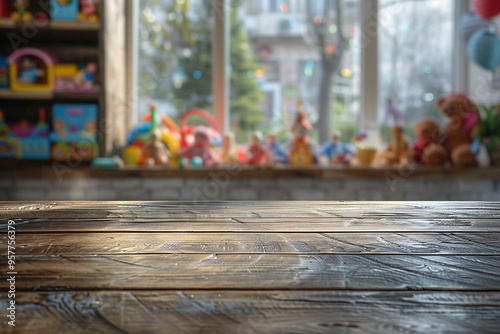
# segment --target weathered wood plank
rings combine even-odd
[[[13,219],[16,223],[16,231],[20,233],[80,232],[136,232],[188,232],[193,233],[226,232],[252,233],[259,232],[301,232],[306,233],[321,232],[325,233],[332,232],[393,233],[416,232],[442,232],[446,233],[459,232],[500,232],[500,221],[492,219],[456,218],[452,219],[440,218],[401,218],[397,217],[387,218],[346,218],[326,217],[304,218],[286,218],[148,218],[40,218]],[[4,223],[0,223],[0,230],[6,230],[8,225],[5,219]]]
[[[185,218],[196,219],[219,218],[279,218],[286,217],[309,218],[322,217],[357,218],[381,217],[402,219],[409,218],[471,218],[498,219],[500,214],[500,203],[488,202],[264,202],[209,202],[205,203],[185,202],[56,202],[22,203],[0,202],[0,214],[3,219],[24,218],[58,218],[63,217],[75,219],[86,218],[140,218],[144,219],[163,218]]]
[[[16,294],[17,316],[16,327],[5,326],[3,333],[34,333],[41,334],[64,333],[180,333],[326,333],[478,333],[497,333],[500,325],[500,292],[396,292],[288,291],[256,292],[248,291],[128,291],[64,292],[44,293],[30,292]],[[0,306],[5,307],[8,301],[4,292],[0,297]]]
[[[215,254],[141,254],[135,255],[18,257],[16,263],[16,286],[18,290],[125,289],[326,289],[379,289],[402,290],[406,289],[471,290],[500,290],[500,256],[461,256],[447,255],[443,256],[387,255],[299,255],[273,254],[241,255]],[[8,281],[0,281],[0,288],[6,288]],[[6,260],[1,260],[0,266],[6,267]]]
[[[104,232],[98,233],[61,233],[17,234],[16,239],[17,254],[21,256],[45,256],[135,254],[180,254],[184,253],[201,254],[237,254],[252,253],[297,254],[451,254],[475,255],[482,254],[500,255],[500,233],[375,233],[251,233],[112,233]],[[7,233],[0,237],[0,245],[7,245]],[[7,247],[0,247],[0,256],[7,255]]]

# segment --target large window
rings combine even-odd
[[[361,86],[363,53],[373,45],[363,43],[368,21],[375,18],[361,17],[361,7],[366,5],[365,0],[228,0],[230,11],[229,55],[229,108],[227,123],[239,142],[246,142],[250,133],[256,129],[275,133],[283,142],[290,139],[290,128],[298,101],[305,101],[310,122],[314,125],[313,139],[320,142],[330,130],[340,130],[344,140],[350,141],[357,131],[366,111],[361,108],[363,99]],[[403,123],[409,130],[417,120],[427,116],[439,117],[435,105],[439,97],[452,91],[452,77],[454,25],[454,0],[378,0],[379,17],[375,19],[378,30],[378,85],[368,88],[378,93],[378,116],[383,140],[387,140],[390,127],[396,122]],[[160,111],[176,119],[189,108],[200,108],[213,113],[213,93],[212,71],[216,70],[212,57],[213,38],[224,38],[214,35],[214,22],[218,14],[215,0],[140,0],[139,61],[139,115],[144,114],[152,101],[160,107]]]
[[[390,132],[388,128],[396,122],[404,124],[407,129],[407,134],[411,135],[413,124],[424,117],[433,117],[438,120],[442,118],[438,113],[436,106],[438,98],[452,91],[452,71],[454,38],[453,5],[455,1],[451,0],[434,0],[412,1],[379,0],[379,57],[379,120],[381,124],[382,132],[386,140]]]

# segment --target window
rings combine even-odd
[[[363,38],[368,18],[363,18],[361,8],[365,8],[368,0],[227,0],[230,10],[230,32],[229,94],[230,100],[227,121],[238,142],[245,143],[252,131],[274,132],[283,142],[290,139],[290,128],[299,100],[307,104],[309,121],[314,124],[313,139],[320,143],[329,131],[340,130],[345,141],[351,141],[367,113],[361,106],[367,94],[361,88],[363,56],[372,45],[364,45]],[[378,118],[383,139],[387,142],[390,128],[394,122],[402,122],[409,130],[416,121],[428,115],[440,119],[435,106],[437,98],[452,91],[453,58],[456,54],[453,43],[455,22],[454,0],[378,0],[378,83],[368,89],[378,93]],[[176,119],[187,109],[198,108],[213,112],[212,52],[215,10],[214,0],[140,0],[139,61],[139,115],[146,113],[150,102],[156,102],[161,111]],[[375,119],[375,108],[369,114]]]
[[[213,1],[207,0],[190,1],[186,0],[140,0],[139,41],[139,114],[141,118],[148,110],[151,103],[156,103],[161,111],[176,119],[185,111],[191,108],[212,109],[212,34],[214,10]]]
[[[413,134],[412,128],[413,124],[424,117],[433,117],[440,121],[441,118],[436,108],[436,102],[438,98],[451,92],[452,88],[453,43],[454,39],[453,23],[453,0],[396,1],[392,0],[379,0],[379,16],[381,24],[379,30],[379,116],[382,132],[386,140],[390,132],[389,127],[396,122],[404,124],[407,129],[406,134]]]

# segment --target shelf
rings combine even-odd
[[[86,93],[82,92],[60,92],[44,91],[40,92],[36,91],[13,91],[4,89],[0,91],[0,99],[21,100],[93,100],[98,101],[100,93],[98,92],[90,92]]]
[[[87,22],[83,23],[81,22],[65,21],[49,21],[48,24],[38,23],[35,22],[34,24],[38,29],[49,30],[91,30],[98,31],[100,28],[100,23],[94,23]],[[22,28],[23,22],[17,22],[11,19],[6,18],[0,19],[0,30],[1,28],[5,29]]]

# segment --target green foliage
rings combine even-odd
[[[496,106],[487,107],[483,105],[482,108],[484,112],[484,116],[482,120],[477,124],[477,135],[479,138],[483,138],[500,137],[500,113]]]

